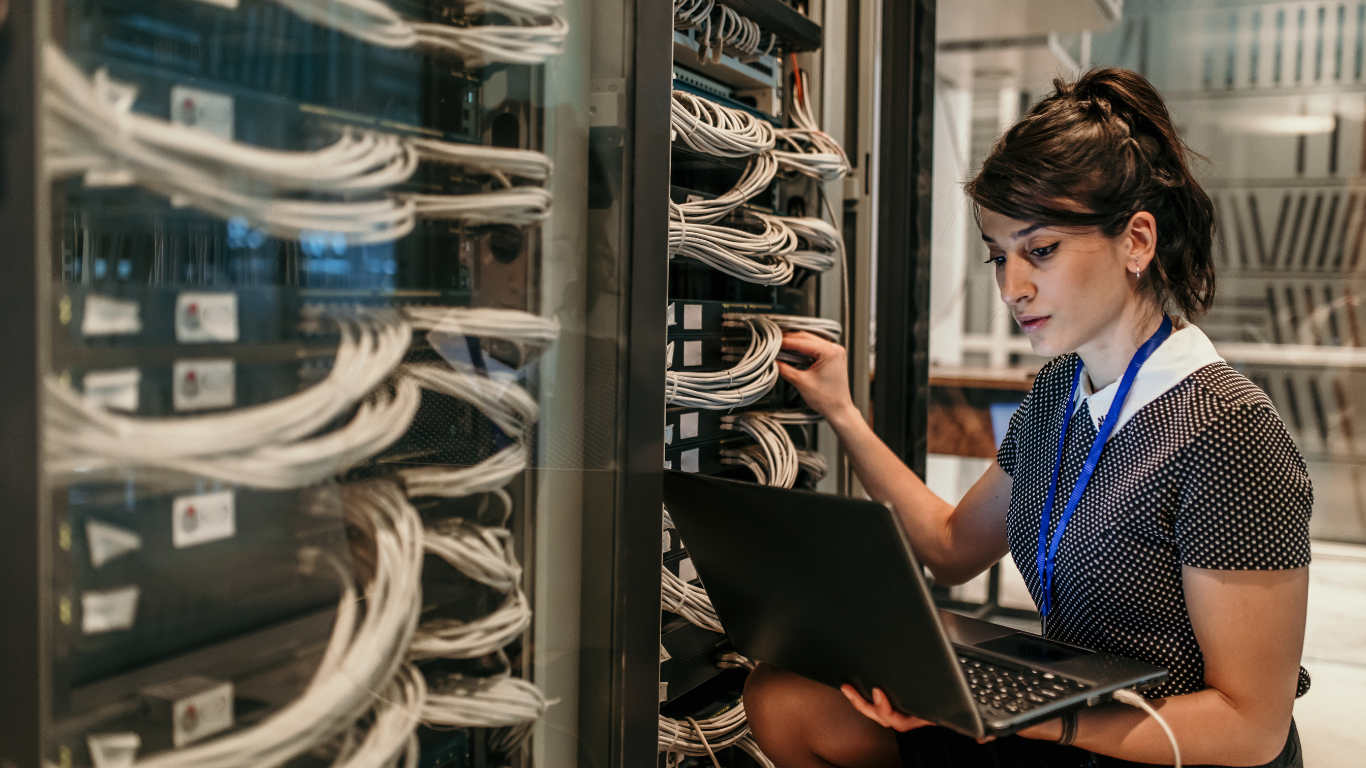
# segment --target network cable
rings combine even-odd
[[[826,272],[842,264],[845,259],[845,250],[843,238],[839,231],[822,219],[810,217],[771,217],[765,214],[759,214],[760,218],[775,218],[792,231],[808,246],[794,251],[787,257],[796,265],[819,272]]]
[[[757,458],[764,471],[760,478],[760,484],[791,489],[796,482],[799,470],[799,460],[797,448],[783,425],[760,411],[738,414],[728,414],[721,417],[721,429],[743,431],[755,441],[754,449],[760,454]]]
[[[506,675],[501,675],[491,679],[454,679],[435,686],[429,691],[422,713],[422,720],[428,724],[448,728],[493,728],[522,725],[537,720],[544,714],[547,704],[544,694],[534,685],[524,680]]]
[[[304,565],[324,559],[342,580],[343,592],[332,634],[319,666],[305,691],[288,705],[256,725],[212,740],[156,754],[136,763],[137,768],[273,768],[326,743],[348,729],[376,704],[377,697],[399,674],[421,610],[422,527],[420,518],[395,485],[383,481],[342,486],[343,506],[348,520],[373,548],[371,574],[364,591],[367,610],[358,612],[357,589],[348,569],[332,558],[317,554]],[[392,746],[397,739],[376,740]],[[375,752],[388,752],[388,747],[376,746]]]
[[[510,592],[521,583],[522,569],[508,545],[511,534],[506,528],[485,527],[457,518],[449,518],[429,527],[424,538],[424,547],[427,552],[440,558],[469,578],[504,593]]]
[[[526,226],[540,223],[549,217],[553,198],[547,190],[538,187],[518,186],[488,192],[456,195],[424,194],[399,194],[398,199],[411,206],[414,215],[422,218],[444,220],[456,220],[472,225],[504,224],[515,226]]]
[[[755,318],[762,318],[776,325],[783,331],[801,331],[814,334],[836,343],[840,342],[842,335],[842,328],[838,321],[815,317],[785,314],[766,314],[724,313],[723,321],[735,323],[749,321]]]
[[[459,56],[469,65],[477,66],[494,62],[517,64],[540,64],[561,53],[569,27],[564,17],[534,12],[550,4],[541,2],[511,2],[507,0],[484,0],[483,9],[509,16],[514,23],[465,26],[413,21],[405,18],[379,0],[274,0],[305,20],[339,31],[377,46],[399,49],[416,48]]]
[[[660,715],[658,722],[658,734],[657,747],[659,751],[671,755],[714,756],[715,751],[735,745],[750,733],[742,701],[737,701],[732,707],[712,717],[700,720],[690,718],[681,720]]]
[[[742,175],[734,187],[718,197],[670,205],[670,217],[674,221],[703,224],[714,223],[735,210],[768,187],[778,170],[778,163],[770,152],[763,152],[750,157]]]
[[[420,746],[415,731],[427,697],[427,686],[423,676],[412,664],[404,664],[397,675],[375,698],[367,727],[356,724],[345,734],[341,749],[332,759],[331,768],[374,768],[378,766],[396,766],[401,760],[405,768],[417,768],[420,755]]]
[[[808,101],[809,87],[806,75],[798,67],[795,53],[790,56],[792,74],[792,86],[789,91],[788,113],[796,127],[776,130],[779,147],[773,153],[783,170],[794,171],[827,182],[836,181],[850,173],[850,165],[843,147],[828,134],[821,130],[811,111]]]
[[[789,257],[797,248],[798,239],[795,233],[775,217],[763,218],[764,232],[755,234],[729,227],[674,220],[669,222],[669,248],[670,258],[681,256],[695,259],[713,268],[744,281],[766,285],[785,284],[791,281],[795,273],[793,264]]]
[[[808,474],[812,481],[819,482],[828,474],[828,467],[824,457],[819,453],[808,450],[798,449],[797,456],[799,467]]]
[[[661,607],[682,617],[694,625],[718,633],[725,632],[706,592],[703,588],[684,581],[678,576],[669,571],[667,567],[662,567]]]
[[[775,131],[769,123],[745,111],[728,108],[685,91],[673,90],[671,108],[672,113],[671,124],[674,135],[690,148],[709,155],[738,158],[758,154],[775,148]]]
[[[725,328],[750,328],[750,338],[744,354],[735,366],[724,371],[700,372],[666,371],[666,401],[671,404],[715,410],[724,410],[751,405],[764,397],[773,387],[779,376],[775,361],[782,344],[782,332],[777,323],[762,315],[747,315],[740,318],[724,321]]]

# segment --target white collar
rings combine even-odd
[[[1112,436],[1130,420],[1139,410],[1179,384],[1199,369],[1223,360],[1212,343],[1198,327],[1188,324],[1173,332],[1165,342],[1158,347],[1140,369],[1120,413]],[[1118,380],[1096,392],[1091,392],[1089,377],[1083,365],[1083,373],[1074,403],[1074,410],[1079,409],[1083,400],[1087,402],[1093,425],[1098,429],[1112,402],[1120,384]]]

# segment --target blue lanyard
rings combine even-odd
[[[1056,496],[1059,475],[1065,444],[1079,386],[1083,366],[1079,360],[1075,370],[1058,445],[1057,457],[1043,511],[1039,534],[1037,557],[1037,572],[1042,577],[1040,613],[1046,621],[1051,607],[1051,589],[1057,552],[1065,530],[1096,468],[1105,445],[1114,428],[1139,369],[1172,333],[1172,322],[1165,314],[1161,326],[1135,353],[1122,379],[1113,401],[1102,423],[1050,541],[1048,531]]]

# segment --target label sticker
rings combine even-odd
[[[662,552],[666,553],[672,549],[672,541],[669,532],[666,530],[662,532]]]
[[[682,472],[695,473],[699,471],[700,463],[700,449],[694,448],[682,452],[680,455],[680,468]]]
[[[239,338],[237,295],[232,292],[182,292],[177,296],[175,320],[176,340],[181,343],[204,342],[236,342]]]
[[[141,536],[132,531],[97,520],[91,519],[86,522],[86,539],[92,566],[98,568],[123,555],[140,550],[142,543]]]
[[[235,499],[232,490],[212,493],[176,497],[173,501],[172,539],[175,548],[185,548],[233,537],[235,533]]]
[[[673,439],[674,429],[674,425],[668,424],[665,428],[665,444],[668,445],[672,443]]]
[[[81,594],[81,605],[82,615],[81,624],[83,633],[87,635],[99,634],[131,628],[135,621],[140,590],[137,586],[131,585],[114,589],[87,591]]]
[[[675,304],[671,302],[668,306],[667,315],[667,325],[672,326],[676,324]]]
[[[698,579],[698,576],[695,567],[690,558],[685,558],[679,561],[678,568],[678,575],[681,580],[688,582]]]
[[[665,460],[664,464],[664,468],[667,469],[671,469],[673,468],[671,460]]]
[[[689,204],[703,201],[706,199],[701,195],[693,193],[695,194],[687,194],[685,202]]]
[[[699,304],[685,304],[683,326],[684,330],[701,330],[703,326],[703,307]]]
[[[119,299],[93,294],[89,294],[85,297],[81,331],[84,336],[134,335],[141,332],[140,305],[136,300]]]
[[[233,140],[234,130],[234,110],[232,97],[225,94],[178,85],[172,87],[170,92],[171,120],[181,125],[198,130],[228,141]]]
[[[93,768],[131,768],[135,761],[137,753],[141,745],[140,735],[134,732],[120,732],[116,733],[92,734],[87,735],[87,744],[90,754]]]
[[[697,437],[699,434],[699,413],[695,411],[691,412],[682,413],[679,418],[679,427],[680,439],[688,439]]]
[[[194,411],[235,406],[235,362],[230,359],[210,359],[206,360],[180,360],[173,364],[173,406],[176,411]]]
[[[173,707],[173,744],[178,748],[211,735],[230,729],[233,723],[233,685],[229,682],[223,682],[218,686],[194,695],[175,701]]]
[[[87,406],[102,408],[109,410],[135,412],[139,405],[139,387],[142,373],[136,368],[121,369],[102,371],[92,371],[85,374],[82,384],[84,400]]]
[[[703,360],[703,352],[702,341],[697,340],[683,342],[683,354],[684,358],[683,365],[685,367],[701,365]]]
[[[663,681],[659,682],[659,702],[662,703],[667,701],[667,693],[668,683]]]

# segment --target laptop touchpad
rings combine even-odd
[[[1089,655],[1093,652],[1068,646],[1035,636],[1021,633],[1015,633],[975,644],[977,648],[1039,664],[1054,664]]]

